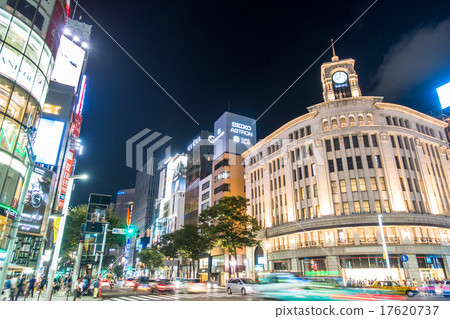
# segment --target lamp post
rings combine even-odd
[[[73,181],[76,179],[86,179],[89,177],[84,174],[82,175],[74,175],[69,178],[68,186],[63,208],[62,213],[61,221],[59,226],[56,244],[54,251],[47,284],[46,295],[46,300],[50,301],[51,299],[53,284],[59,258],[59,255],[63,238],[64,229],[71,195],[73,187]]]

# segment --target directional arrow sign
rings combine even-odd
[[[118,234],[125,235],[126,233],[126,229],[114,228],[112,230],[112,234]]]

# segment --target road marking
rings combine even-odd
[[[158,300],[159,302],[160,298],[157,296],[141,296],[144,298],[152,300]]]
[[[143,297],[135,296],[133,298],[145,301],[148,301],[148,299]]]
[[[120,297],[120,299],[125,300],[134,301],[134,299],[126,297]]]
[[[109,300],[114,301],[121,301],[121,299],[119,298],[112,298]]]

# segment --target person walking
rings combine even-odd
[[[42,277],[39,287],[39,290],[41,294],[42,292],[45,288],[47,283],[47,279],[44,275],[44,277]]]
[[[76,282],[74,283],[75,287],[76,293],[74,297],[74,301],[78,301],[82,299],[81,298],[83,291],[83,283],[81,278],[78,278]]]
[[[17,301],[19,296],[20,295],[24,295],[24,290],[26,282],[26,277],[25,275],[21,275],[23,276],[18,280],[17,287],[17,292],[15,297],[15,301]]]
[[[99,278],[96,278],[96,279],[93,284],[94,290],[93,294],[93,298],[97,298],[99,290],[100,285],[99,282]]]
[[[33,275],[31,279],[28,282],[28,288],[26,294],[26,296],[29,296],[31,291],[31,297],[35,296],[34,295],[34,290],[36,282],[36,279],[34,275]]]
[[[19,276],[18,274],[12,278],[11,281],[11,289],[10,300],[13,301],[15,300],[15,297],[17,293],[17,286],[19,282]]]
[[[5,294],[2,299],[4,301],[9,300],[10,298],[11,292],[12,294],[11,287],[11,277],[9,274],[7,277],[7,280],[5,284],[4,294]]]

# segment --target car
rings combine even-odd
[[[158,282],[154,279],[151,279],[147,276],[142,276],[137,279],[134,285],[134,289],[136,290],[143,291],[152,291],[156,285],[157,283]]]
[[[174,292],[176,289],[176,287],[174,283],[167,279],[162,279],[160,280],[159,280],[154,288],[155,291],[160,293],[161,292]]]
[[[419,293],[416,287],[402,286],[397,283],[398,282],[388,280],[386,281],[375,281],[373,285],[367,286],[366,287],[368,290],[369,288],[368,293],[371,293],[379,295],[384,293],[393,294],[405,295],[411,298],[418,294]]]
[[[209,289],[214,289],[218,288],[218,284],[216,282],[209,280],[210,281],[206,281],[206,288]]]
[[[442,295],[445,297],[450,297],[450,279],[445,279],[447,280],[444,280],[442,285],[441,286]]]
[[[110,281],[106,279],[102,279],[100,282],[100,287],[109,287],[110,285]]]
[[[130,288],[134,288],[136,280],[133,278],[127,278],[124,283],[124,287]]]
[[[171,279],[170,278],[171,283],[175,285],[175,289],[178,290],[182,288],[184,280],[182,280],[184,279],[180,277],[176,277]]]
[[[199,293],[206,292],[207,290],[207,286],[206,282],[201,282],[201,279],[197,278],[192,278],[194,279],[184,279],[183,284],[180,290],[184,293],[189,293],[187,292],[194,293]]]
[[[240,293],[243,295],[249,294],[254,292],[255,290],[254,289],[257,284],[254,280],[250,279],[242,278],[234,278],[229,280],[228,280],[226,288],[227,293],[231,295],[233,292],[236,293]]]

